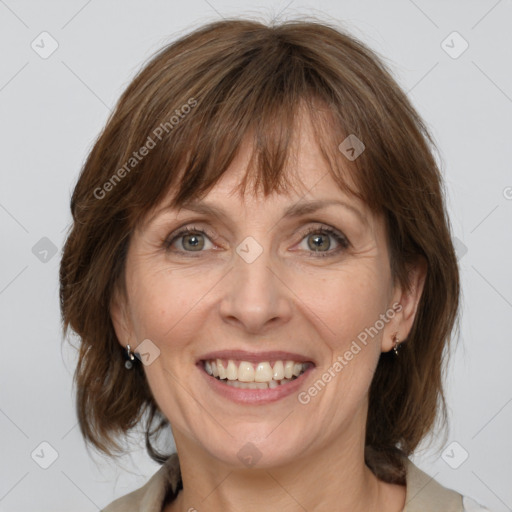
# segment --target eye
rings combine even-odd
[[[305,250],[312,252],[311,256],[316,257],[324,257],[336,255],[342,251],[348,248],[350,244],[347,238],[338,231],[328,227],[322,226],[320,227],[310,227],[303,235],[303,240],[306,244]],[[333,238],[338,245],[338,248],[330,251],[331,245],[329,237]]]
[[[338,231],[326,226],[309,227],[302,235],[302,243],[306,242],[305,251],[312,253],[310,256],[317,257],[324,257],[336,255],[346,249],[350,246],[348,239]],[[177,243],[176,252],[195,252],[199,253],[206,249],[211,249],[213,245],[210,239],[215,237],[206,230],[200,229],[194,226],[187,226],[170,235],[170,236],[164,243],[165,250],[170,250]],[[332,244],[329,238],[334,239],[338,246],[335,250],[329,250]]]
[[[207,232],[196,228],[193,226],[188,226],[181,229],[171,235],[168,240],[165,241],[164,246],[169,251],[176,241],[180,241],[178,250],[183,250],[186,252],[201,252],[204,247],[205,249],[205,241],[208,241],[211,245]],[[212,247],[206,247],[207,249]]]

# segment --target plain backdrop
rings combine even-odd
[[[98,510],[115,498],[142,485],[159,467],[145,455],[140,436],[134,435],[130,455],[115,463],[88,453],[79,432],[75,415],[72,379],[76,357],[68,342],[62,343],[58,302],[58,273],[60,253],[70,219],[69,198],[84,159],[119,96],[141,65],[160,47],[201,24],[224,17],[245,16],[264,20],[311,16],[339,24],[383,56],[432,131],[441,152],[449,210],[462,276],[462,325],[459,345],[451,360],[446,386],[450,423],[447,439],[434,439],[417,452],[413,461],[443,484],[475,498],[496,512],[512,510],[512,393],[510,320],[512,316],[512,171],[511,167],[512,69],[510,58],[512,47],[512,4],[509,0],[453,1],[400,0],[392,1],[257,1],[235,0],[141,1],[88,0],[46,1],[0,0],[0,224],[1,228],[0,283],[1,356],[0,361],[0,511],[87,512]]]

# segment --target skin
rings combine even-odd
[[[202,201],[224,208],[227,218],[182,210],[155,211],[155,218],[132,236],[126,266],[127,301],[116,296],[110,310],[120,344],[134,346],[148,338],[160,349],[160,355],[144,369],[154,397],[171,424],[180,460],[184,488],[165,511],[209,510],[238,511],[281,511],[401,511],[405,502],[405,487],[379,481],[364,463],[364,445],[369,387],[381,352],[393,349],[393,334],[403,341],[412,327],[424,282],[425,266],[411,268],[411,289],[403,290],[392,282],[383,218],[373,216],[366,205],[340,191],[332,179],[316,145],[308,120],[303,118],[297,136],[297,152],[292,169],[299,182],[286,194],[237,196],[233,191],[245,170],[251,150],[249,141],[244,146],[226,173]],[[397,302],[403,306],[350,362],[306,405],[299,404],[296,393],[272,403],[261,405],[239,405],[219,395],[211,389],[195,363],[201,355],[214,350],[239,349],[251,351],[282,350],[303,354],[317,363],[300,390],[307,390],[350,346],[353,340]],[[282,218],[283,210],[299,200],[340,199],[359,209],[366,221],[339,204],[299,218]],[[208,229],[212,236],[197,234],[202,248],[197,252],[188,237],[177,239],[167,251],[163,244],[167,237],[185,224],[196,229]],[[350,241],[346,249],[329,234],[320,239],[321,253],[314,252],[315,232],[305,236],[306,228],[326,226],[337,230]],[[262,247],[263,253],[250,265],[234,251],[246,236],[252,236]],[[248,469],[236,455],[247,442],[254,443],[262,456],[256,465]]]

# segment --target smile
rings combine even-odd
[[[288,383],[302,375],[313,364],[309,362],[298,362],[291,360],[278,360],[273,362],[265,361],[254,363],[247,361],[239,361],[231,359],[224,360],[220,359],[210,359],[202,361],[205,372],[219,381],[230,386],[242,389],[272,389]]]
[[[233,349],[229,350],[218,350],[202,354],[196,360],[196,365],[202,375],[209,389],[225,399],[243,405],[261,405],[278,401],[298,393],[313,374],[317,364],[311,355],[285,351],[264,351],[258,352]]]

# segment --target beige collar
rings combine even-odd
[[[462,495],[453,490],[444,487],[417,467],[408,459],[406,459],[406,502],[403,512],[436,512],[441,510],[444,512],[463,512]]]
[[[161,512],[166,498],[167,494],[175,495],[180,481],[180,471],[178,457],[175,452],[165,463],[150,479],[143,487],[118,499],[105,508],[102,512]],[[462,496],[455,491],[445,488],[413,464],[410,460],[406,459],[406,504],[403,512],[437,512],[441,510],[445,512],[463,512]]]

